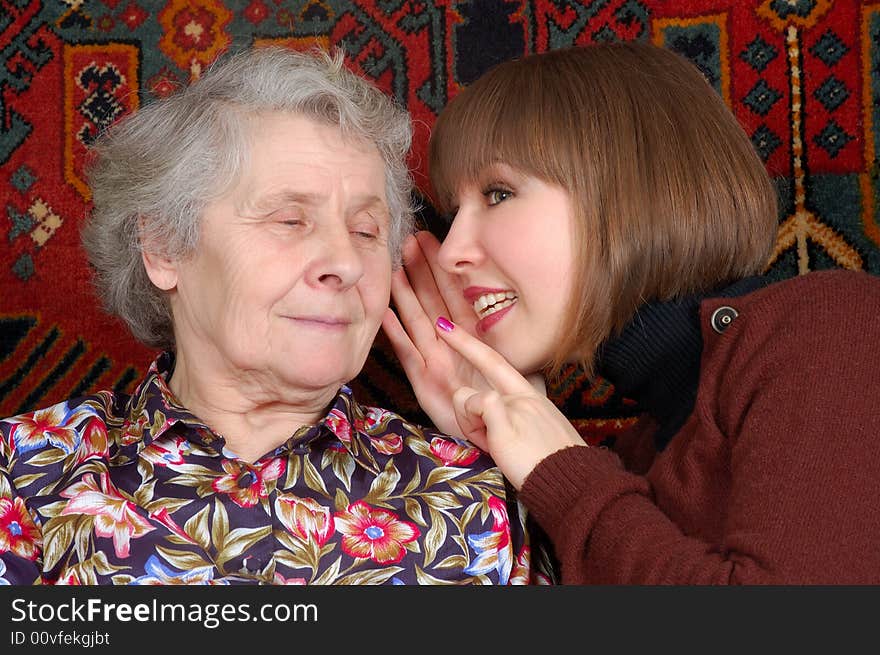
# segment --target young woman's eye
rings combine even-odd
[[[506,200],[512,196],[512,192],[508,190],[500,188],[491,188],[484,193],[490,206],[496,205]]]

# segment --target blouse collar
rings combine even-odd
[[[125,414],[125,425],[137,428],[125,430],[123,434],[131,434],[129,442],[120,445],[136,445],[139,451],[170,430],[185,432],[189,440],[221,450],[224,440],[207,425],[181,404],[168,384],[175,362],[174,353],[167,351],[161,353],[152,363],[144,379],[135,390],[129,400]],[[300,426],[279,449],[305,450],[314,442],[322,438],[331,438],[337,441],[356,458],[365,451],[360,442],[360,435],[365,429],[364,409],[355,400],[350,386],[342,385],[323,418],[317,424]]]

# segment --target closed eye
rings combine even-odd
[[[388,226],[390,219],[384,205],[379,207],[368,207],[359,211],[348,219],[348,229],[350,234],[354,237],[365,242],[371,242],[376,241],[383,237]]]
[[[270,222],[280,225],[293,227],[305,225],[308,217],[306,213],[301,207],[289,207],[281,208],[268,214],[267,217]]]

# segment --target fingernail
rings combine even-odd
[[[446,318],[442,316],[437,318],[436,323],[437,327],[444,331],[449,332],[454,329],[454,324]]]

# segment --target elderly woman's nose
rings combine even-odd
[[[363,275],[364,271],[362,256],[346,227],[322,230],[313,243],[313,258],[309,268],[311,281],[316,284],[347,288],[357,283]]]

